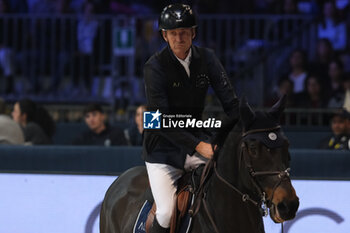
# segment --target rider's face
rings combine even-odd
[[[173,52],[177,57],[181,59],[185,59],[192,44],[192,40],[195,36],[195,29],[191,28],[178,28],[180,29],[175,29],[164,31],[162,33],[164,40],[169,43],[169,45]]]

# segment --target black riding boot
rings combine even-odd
[[[151,227],[150,226],[150,230],[149,233],[169,233],[170,231],[170,229],[169,228],[165,228],[161,227],[155,217]]]

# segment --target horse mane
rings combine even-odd
[[[226,141],[228,140],[230,133],[236,132],[237,136],[237,137],[241,136],[241,130],[242,128],[240,119],[234,118],[224,118],[222,122],[222,126],[218,132],[213,138],[211,143],[213,147],[214,154],[214,160],[217,160],[217,158]],[[215,144],[217,147],[214,151],[214,149]]]
[[[229,134],[234,128],[236,125],[241,126],[240,129],[244,129],[244,131],[251,130],[251,129],[268,128],[276,127],[279,123],[279,120],[283,112],[286,100],[286,95],[283,95],[273,107],[268,111],[253,111],[249,105],[244,96],[239,102],[239,109],[240,113],[238,118],[234,117],[229,118],[229,117],[224,118],[222,122],[222,126],[218,133],[213,137],[212,144],[213,146],[217,145],[217,150],[220,150],[224,144]],[[239,131],[240,134],[243,131]]]

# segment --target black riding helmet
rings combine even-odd
[[[172,4],[165,7],[162,12],[159,18],[159,29],[160,31],[164,30],[168,30],[180,28],[193,28],[197,27],[196,17],[195,16],[190,6],[185,4],[175,3],[177,4]]]

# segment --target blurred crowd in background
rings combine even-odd
[[[142,76],[142,66],[149,57],[165,45],[158,33],[157,18],[163,7],[173,2],[183,2],[192,6],[198,15],[212,15],[218,17],[237,15],[264,15],[265,18],[277,16],[293,18],[303,16],[311,17],[316,29],[315,50],[311,54],[309,48],[287,44],[281,45],[288,59],[281,59],[278,77],[271,80],[265,80],[262,87],[256,87],[254,83],[247,89],[262,88],[268,89],[259,107],[270,106],[285,93],[288,97],[287,107],[292,108],[319,109],[344,109],[350,112],[350,45],[349,41],[350,23],[350,0],[272,0],[220,1],[200,0],[186,1],[94,0],[0,0],[0,95],[11,109],[13,119],[24,128],[29,127],[22,140],[36,142],[27,138],[31,131],[39,132],[38,127],[22,122],[33,121],[34,117],[25,109],[36,109],[36,104],[51,103],[86,105],[91,102],[112,105],[113,110],[123,114],[127,108],[141,106],[145,103]],[[114,37],[118,38],[118,31],[113,31],[115,26],[132,28],[134,34],[132,51],[115,52],[115,44]],[[89,126],[89,119],[96,117],[105,122],[106,118],[105,113],[100,106],[89,107],[96,113],[91,115],[87,110],[81,111],[80,118]],[[117,143],[126,145],[139,144],[140,137],[136,137],[138,142],[130,142],[130,138],[135,139],[135,132],[142,132],[135,122],[132,130],[120,132],[125,140]],[[111,130],[107,124],[92,134],[87,133],[74,141],[87,141],[99,134],[110,135]],[[44,126],[49,128],[40,133],[40,140],[47,140],[44,135],[52,138],[54,126]],[[241,88],[234,77],[239,70],[227,71],[235,87]],[[114,141],[101,136],[102,139],[94,139],[105,145],[115,145]],[[196,43],[213,48],[215,52],[218,44],[202,41]],[[290,30],[293,35],[301,31],[288,27],[288,20],[286,25],[277,30]],[[125,16],[116,26],[111,18]],[[19,116],[21,111],[26,111],[27,119],[23,121]],[[121,40],[128,38],[129,31],[121,32]],[[215,105],[215,100],[210,91],[208,101]],[[338,135],[348,134],[347,127]],[[344,114],[341,118],[346,122],[348,114]],[[198,33],[203,33],[204,29],[199,26]],[[231,57],[237,56],[234,50]],[[134,122],[134,113],[130,121]],[[111,136],[117,139],[121,136]],[[56,119],[51,116],[53,123]]]
[[[159,14],[165,6],[172,3],[181,2],[191,5],[196,12],[202,14],[220,14],[224,13],[231,14],[295,14],[299,13],[316,14],[323,10],[319,7],[327,0],[260,0],[234,1],[224,0],[217,2],[206,0],[195,0],[181,1],[177,0],[173,1],[169,0],[166,1],[156,0],[143,1],[139,0],[89,0],[95,5],[96,13],[103,14]],[[31,13],[35,14],[40,13],[63,13],[81,13],[85,0],[12,0],[3,2],[8,5],[7,12],[14,13]],[[336,1],[337,7],[343,10],[347,7],[347,1],[345,0]]]
[[[172,0],[163,1],[159,0],[151,0],[147,1],[135,0],[89,0],[95,5],[96,13],[103,14],[159,14],[164,7],[169,4],[179,2],[185,3],[191,5],[196,12],[202,14],[220,14],[224,13],[231,14],[296,14],[300,13],[311,14],[319,14],[322,10],[321,5],[328,0],[257,0],[235,1],[224,0],[216,2],[208,0],[190,0],[186,1]],[[63,13],[81,13],[85,0],[12,0],[4,2],[8,4],[7,12],[14,13]],[[335,0],[337,8],[343,11],[347,11],[348,4],[348,0]]]
[[[54,102],[62,97],[81,98],[96,97],[102,85],[113,86],[114,98],[123,100],[121,104],[125,107],[129,104],[135,105],[145,102],[142,80],[142,66],[149,57],[165,45],[157,31],[157,17],[144,23],[142,19],[148,15],[158,15],[165,4],[177,1],[126,1],[58,0],[0,0],[0,60],[1,84],[0,93],[11,102],[26,95],[42,96],[41,100],[49,98]],[[301,48],[296,48],[282,66],[290,70],[274,81],[274,87],[268,87],[276,93],[267,92],[264,103],[269,104],[274,97],[282,92],[295,94],[290,102],[292,107],[339,107],[349,87],[350,55],[348,37],[350,17],[350,3],[346,0],[323,1],[317,0],[302,1],[287,0],[218,1],[184,1],[192,6],[199,15],[208,14],[222,15],[235,14],[311,15],[317,25],[317,50],[313,57]],[[105,21],[97,16],[113,17],[126,15],[130,17],[139,16],[135,25],[135,38],[133,54],[133,74],[126,82],[122,77],[128,76],[128,61],[119,59],[117,64],[113,64],[112,26],[110,21]],[[198,41],[199,44],[215,48],[219,46]],[[104,97],[108,96],[110,90],[104,90]],[[237,56],[233,50],[232,57]],[[266,81],[265,85],[271,84]]]
[[[151,21],[148,25],[136,21],[136,35],[135,42],[133,76],[126,81],[120,77],[125,76],[128,68],[125,60],[117,64],[118,74],[113,75],[113,61],[111,39],[112,30],[107,21],[99,21],[94,18],[98,15],[109,16],[135,16],[158,15],[165,3],[161,1],[114,1],[60,0],[0,0],[0,52],[1,86],[0,93],[11,102],[24,95],[42,96],[44,100],[50,96],[53,103],[61,97],[84,98],[96,97],[101,84],[102,76],[112,76],[113,81],[104,78],[102,85],[109,86],[113,85],[116,89],[112,89],[115,98],[124,100],[121,104],[125,107],[129,104],[137,104],[145,102],[142,80],[142,65],[152,54],[165,45],[157,32],[157,21]],[[204,14],[238,14],[313,15],[317,24],[317,47],[316,56],[312,57],[300,48],[296,48],[284,65],[289,71],[275,81],[274,93],[267,93],[264,97],[266,106],[283,91],[291,95],[290,107],[338,107],[344,103],[344,98],[349,87],[350,57],[348,36],[350,17],[350,6],[348,0],[320,1],[273,0],[225,1],[214,3],[214,1],[184,1],[191,5],[199,15]],[[79,16],[75,22],[63,16],[74,14]],[[38,18],[42,15],[56,16],[54,19]],[[20,14],[19,18],[7,17],[12,14]],[[98,44],[104,44],[102,51]],[[215,45],[208,45],[215,49]]]
[[[53,118],[45,108],[29,99],[22,99],[16,102],[11,112],[9,110],[4,100],[0,98],[0,145],[49,145],[54,144],[59,145],[63,144],[68,145],[95,146],[142,146],[143,120],[143,113],[147,108],[143,105],[138,106],[135,111],[133,117],[130,122],[125,122],[121,125],[111,124],[108,118],[108,114],[100,104],[94,103],[85,105],[82,114],[82,120],[84,124],[79,123],[71,125],[64,129],[59,129],[62,135],[57,135],[57,125]],[[72,125],[77,127],[72,129]],[[62,137],[64,142],[62,144]]]

